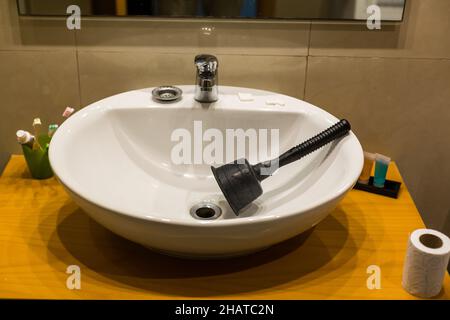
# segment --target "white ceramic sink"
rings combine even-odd
[[[194,121],[201,121],[203,133],[212,127],[225,134],[225,129],[270,129],[279,129],[279,150],[272,149],[270,142],[265,151],[268,156],[259,156],[258,161],[270,159],[269,151],[282,152],[336,123],[339,119],[319,108],[298,99],[261,90],[220,86],[219,101],[208,106],[194,101],[194,86],[179,86],[183,91],[183,98],[176,103],[160,104],[151,99],[152,88],[127,92],[110,97],[85,107],[63,123],[54,136],[50,146],[50,159],[54,172],[77,204],[95,220],[117,234],[150,248],[171,254],[195,257],[221,257],[238,255],[260,250],[299,234],[319,223],[338,203],[353,186],[361,172],[363,161],[362,147],[353,133],[296,162],[282,168],[273,176],[261,182],[265,193],[237,217],[226,202],[211,173],[209,164],[174,164],[172,152],[177,142],[171,139],[175,129],[185,129],[193,135]],[[222,209],[222,214],[215,220],[196,219],[189,213],[192,206],[205,202],[213,203]],[[251,93],[254,101],[241,101],[236,93]],[[246,147],[245,156],[251,160],[256,158],[255,150]],[[266,100],[278,100],[285,105],[266,105]],[[205,147],[211,142],[202,142],[199,147]]]

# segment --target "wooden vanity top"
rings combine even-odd
[[[92,220],[70,199],[56,179],[38,181],[30,179],[23,156],[12,156],[0,180],[0,298],[91,299],[195,299],[199,298],[224,299],[415,299],[401,288],[402,268],[409,232],[425,227],[404,183],[397,200],[360,191],[352,190],[334,211],[312,231],[264,251],[249,256],[220,261],[190,261],[160,255],[117,236]],[[66,288],[67,267],[75,264],[81,269],[81,290]],[[379,266],[381,271],[381,288],[369,290],[366,283],[369,276],[366,269],[372,265]],[[387,175],[389,179],[403,182],[396,165],[392,164]],[[446,275],[444,288],[438,298],[448,299],[450,295],[450,278]]]

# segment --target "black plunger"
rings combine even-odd
[[[210,167],[218,184],[230,206],[237,216],[240,210],[248,205],[260,196],[263,192],[260,182],[268,177],[277,169],[290,163],[298,160],[322,147],[336,139],[347,135],[351,128],[350,124],[347,120],[343,119],[331,127],[311,138],[287,151],[275,159],[253,165],[250,165],[247,159],[240,159],[216,168]]]

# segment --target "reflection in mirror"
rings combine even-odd
[[[220,18],[275,19],[316,19],[339,20],[366,20],[368,16],[367,8],[374,4],[381,8],[381,21],[401,21],[403,16],[405,0],[57,0],[17,0],[20,15],[35,16],[51,16],[66,15],[66,8],[70,5],[79,5],[83,16],[142,16],[180,18]]]

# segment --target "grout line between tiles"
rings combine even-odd
[[[78,42],[77,33],[78,31],[75,30],[74,36],[75,44],[75,51],[76,59],[77,71],[78,89],[79,104],[79,108],[82,108],[82,94],[81,89],[82,91],[81,80],[80,68],[79,59]]]
[[[157,55],[184,55],[192,53],[193,54],[200,51],[204,50],[200,48],[197,50],[192,50],[192,52],[180,51],[181,52],[167,51],[153,51],[150,49],[146,49],[118,50],[96,49],[88,49],[80,48],[77,52],[88,53],[128,53],[126,54],[133,53],[149,53]],[[225,56],[260,56],[283,57],[296,57],[303,58],[307,56],[307,54],[283,54],[261,53],[248,53],[244,52],[240,53],[226,53],[214,52],[214,50],[210,50],[211,53],[220,56],[220,55]]]
[[[419,57],[397,56],[398,57],[390,56],[374,56],[340,55],[309,54],[309,48],[307,48],[307,54],[284,54],[262,53],[214,53],[218,55],[229,56],[260,56],[283,57],[294,57],[305,58],[309,57],[316,58],[336,58],[369,59],[387,59],[410,60],[450,61],[450,58],[442,57]],[[151,49],[135,50],[137,49],[125,50],[127,49],[119,50],[95,49],[87,49],[79,48],[76,44],[75,49],[24,49],[0,49],[0,53],[16,53],[39,52],[70,52],[75,51],[78,53],[141,53],[147,53],[152,52],[152,54],[169,55],[182,55],[186,54],[186,51],[182,52],[164,51],[152,51]]]
[[[308,33],[307,48],[307,56],[311,55],[310,54],[311,41],[312,33],[312,21],[310,21]]]
[[[333,58],[354,59],[379,59],[406,60],[413,60],[434,61],[450,61],[450,58],[442,58],[435,57],[437,58],[427,57],[407,57],[397,56],[399,57],[391,56],[360,56],[338,55],[311,55],[310,53],[309,57],[316,58]]]
[[[8,53],[35,52],[71,52],[75,50],[74,47],[75,46],[70,46],[70,48],[65,48],[61,49],[61,48],[54,49],[54,48],[38,49],[39,48],[33,49],[10,49],[0,48],[0,53]]]
[[[303,95],[303,100],[306,100],[306,91],[308,75],[309,59],[309,55],[311,42],[312,26],[312,21],[310,21],[308,36],[307,51],[306,61],[305,70],[304,82]]]

